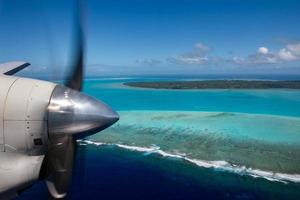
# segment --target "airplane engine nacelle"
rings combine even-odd
[[[0,154],[1,158],[0,167],[0,193],[4,192],[9,193],[11,189],[14,195],[18,188],[26,188],[39,178],[41,166],[47,149],[48,138],[47,117],[47,109],[51,95],[56,85],[56,84],[48,82],[10,76],[0,76],[0,83]]]
[[[71,80],[66,83],[67,87],[44,81],[22,78],[10,76],[29,65],[28,63],[18,62],[6,63],[0,67],[0,199],[4,198],[13,197],[31,185],[37,180],[47,178],[47,184],[50,194],[55,198],[60,198],[65,197],[71,179],[75,145],[75,136],[82,137],[96,133],[112,125],[119,119],[119,115],[104,103],[90,96],[80,93],[83,81],[82,77],[83,65],[82,61],[83,52],[81,47],[79,53],[78,62]]]
[[[17,152],[33,156],[46,154],[45,153],[47,147],[48,139],[47,116],[47,109],[51,96],[56,84],[48,82],[23,78],[10,77],[1,78],[1,82],[7,82],[6,86],[7,93],[5,97],[4,105],[0,105],[3,111],[3,136],[4,150],[7,152]],[[1,96],[2,99],[5,96]]]

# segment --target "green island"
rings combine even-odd
[[[162,89],[279,89],[283,88],[290,89],[300,89],[300,80],[283,81],[251,80],[203,80],[201,81],[166,81],[144,82],[128,82],[122,84],[133,87],[145,88]]]

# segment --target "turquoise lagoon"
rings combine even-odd
[[[83,91],[100,99],[109,104],[115,109],[119,111],[120,121],[112,127],[81,142],[81,144],[101,144],[112,145],[134,151],[139,151],[145,154],[158,154],[164,157],[175,158],[190,162],[200,167],[217,169],[254,177],[262,177],[272,181],[293,182],[300,182],[300,90],[188,90],[166,90],[133,88],[121,85],[129,79],[87,80]],[[130,79],[130,81],[142,81],[139,79]]]
[[[134,79],[104,79],[86,80],[84,91],[106,102],[119,112],[121,118],[119,122],[110,128],[85,140],[79,142],[73,176],[70,199],[129,199],[133,200],[174,199],[190,200],[207,199],[227,200],[232,199],[264,199],[300,200],[300,185],[299,181],[300,167],[300,144],[300,90],[169,90],[141,89],[125,87],[121,83],[128,81],[152,81],[153,78]],[[47,190],[44,182],[39,182],[29,190],[24,192],[18,199],[48,199]]]

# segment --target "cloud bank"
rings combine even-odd
[[[180,55],[168,58],[169,62],[177,64],[200,65],[210,63],[215,63],[230,62],[241,65],[248,64],[248,65],[267,64],[272,64],[288,62],[300,60],[300,43],[289,44],[275,52],[270,51],[269,48],[262,46],[258,48],[256,52],[245,57],[241,57],[233,56],[232,58],[214,57],[209,55],[211,48],[207,46],[202,43],[196,43],[193,51]]]
[[[237,64],[271,64],[282,63],[300,60],[300,43],[297,43],[293,44],[289,44],[285,46],[286,47],[280,49],[276,52],[272,52],[266,47],[259,47],[256,53],[252,54],[251,54],[247,57],[246,58],[236,57],[233,58],[233,62]]]

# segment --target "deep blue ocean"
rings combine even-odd
[[[202,168],[179,159],[162,157],[155,154],[145,154],[111,146],[102,146],[88,145],[78,147],[72,184],[68,199],[180,199],[184,200],[193,199],[300,199],[300,184],[276,182],[259,178],[227,172],[222,170]],[[187,90],[183,91],[177,90],[163,90],[130,88],[122,85],[123,82],[130,81],[179,80],[239,78],[240,79],[297,80],[298,76],[242,76],[208,77],[160,77],[142,77],[115,79],[107,78],[97,79],[99,78],[85,80],[84,92],[102,100],[118,111],[144,110],[175,111],[206,111],[263,114],[281,116],[300,117],[300,90]],[[45,183],[42,181],[37,183],[29,190],[24,192],[18,199],[47,199],[48,195]]]

